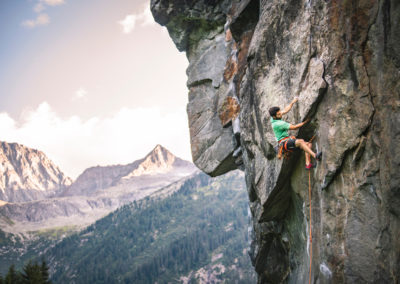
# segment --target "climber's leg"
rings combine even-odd
[[[305,151],[305,155],[306,165],[309,165],[311,163],[310,154],[306,152]],[[311,143],[307,142],[306,141],[306,145],[311,149],[312,145]]]
[[[235,150],[233,154],[234,159],[235,158],[239,157],[242,153],[242,148],[240,144],[240,124],[239,117],[236,117],[232,122],[233,131],[235,139],[236,144],[235,146]]]
[[[240,132],[236,133],[234,133],[235,140],[236,144],[236,147],[239,147],[240,145]]]
[[[295,145],[303,150],[314,158],[316,157],[316,155],[307,144],[303,139],[296,139]]]
[[[310,170],[316,167],[316,164],[312,164],[311,162],[311,158],[309,153],[305,152],[304,151],[305,155],[306,164],[305,168],[306,170]],[[309,149],[310,148],[311,150],[312,145],[313,144],[309,142],[305,142]]]

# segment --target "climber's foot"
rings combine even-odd
[[[235,158],[239,157],[242,153],[242,151],[241,147],[239,147],[234,151],[233,156]]]
[[[234,162],[236,166],[240,169],[244,170],[244,166],[242,156],[240,156],[234,160],[236,161]]]
[[[224,125],[223,124],[223,128],[227,128],[231,126],[232,124],[232,120],[229,121],[229,122]]]
[[[313,164],[311,163],[305,166],[306,171],[307,170],[310,170],[316,167],[316,164]]]

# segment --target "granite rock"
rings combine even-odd
[[[197,1],[206,11],[200,18],[210,29],[199,29],[189,23],[179,25],[179,19],[189,17],[194,20],[196,11],[190,1],[152,1],[152,10],[156,20],[167,27],[179,50],[185,50],[189,59],[188,78],[190,92],[188,110],[193,160],[200,169],[213,176],[237,168],[231,158],[233,130],[223,127],[217,116],[223,102],[232,93],[239,99],[242,157],[253,220],[253,238],[251,258],[259,277],[259,283],[303,283],[309,280],[309,256],[312,245],[311,283],[397,283],[400,279],[400,170],[400,153],[398,145],[400,134],[400,6],[397,0],[323,1],[268,0],[234,1]],[[322,162],[310,173],[312,194],[312,218],[309,217],[308,174],[304,168],[304,156],[300,151],[284,161],[275,158],[276,142],[272,131],[268,109],[273,106],[286,107],[296,96],[300,99],[283,119],[294,125],[308,118],[310,122],[292,134],[307,141],[315,136],[312,149],[323,152]],[[224,36],[227,50],[210,52],[209,48],[218,44]],[[221,60],[226,60],[225,68],[221,71]],[[308,233],[312,224],[312,244]],[[207,74],[204,64],[209,65]],[[163,11],[164,7],[175,8]]]

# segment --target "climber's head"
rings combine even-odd
[[[282,118],[282,114],[280,110],[280,108],[275,106],[276,107],[271,107],[269,110],[270,115],[275,119],[280,119]]]

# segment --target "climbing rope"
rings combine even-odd
[[[309,231],[310,249],[310,254],[309,273],[309,284],[311,284],[312,263],[312,220],[311,195],[311,171],[309,171],[309,225]]]
[[[309,273],[309,284],[311,284],[312,265],[312,211],[311,192],[311,171],[308,171],[309,179],[309,225],[309,232],[310,250],[310,254]],[[315,137],[315,134],[309,141],[311,144],[314,139]]]

